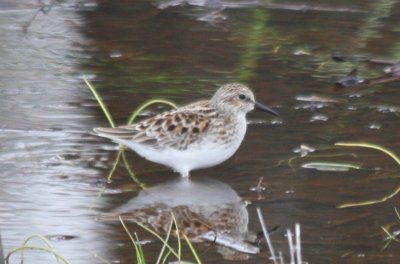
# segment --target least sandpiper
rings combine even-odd
[[[245,135],[247,126],[246,114],[255,108],[276,115],[275,111],[255,101],[254,94],[247,86],[236,83],[226,84],[219,88],[210,100],[203,100],[169,111],[160,114],[129,126],[122,126],[114,128],[95,128],[94,131],[98,136],[105,137],[122,144],[132,149],[138,154],[148,160],[170,167],[184,177],[188,177],[191,170],[210,167],[221,163],[231,157],[239,147]]]

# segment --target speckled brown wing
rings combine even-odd
[[[167,147],[179,150],[185,150],[191,144],[198,140],[200,136],[207,132],[210,126],[211,120],[216,114],[216,110],[208,105],[206,102],[200,102],[195,104],[189,105],[166,113],[160,114],[130,126],[123,126],[115,128],[96,128],[94,131],[99,134],[106,137],[113,138],[125,139],[134,141],[138,143],[148,145],[155,148],[163,148]]]

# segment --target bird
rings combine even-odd
[[[128,126],[110,127],[99,127],[93,129],[94,134],[124,145],[134,151],[139,155],[148,160],[171,168],[183,177],[189,177],[190,171],[198,169],[207,168],[220,164],[229,158],[236,152],[244,138],[247,128],[246,114],[254,108],[278,116],[276,111],[256,101],[254,94],[246,85],[238,83],[229,83],[221,86],[209,100],[202,100],[168,111],[159,114]]]

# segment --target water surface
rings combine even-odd
[[[180,104],[211,96],[219,85],[233,81],[246,83],[253,89],[258,99],[280,112],[282,117],[272,118],[261,113],[250,113],[248,133],[239,151],[228,161],[214,168],[192,172],[193,179],[211,178],[228,186],[241,198],[255,203],[247,207],[249,229],[256,233],[261,230],[255,212],[255,205],[260,205],[269,227],[279,226],[271,235],[276,249],[287,255],[286,230],[298,222],[302,227],[303,259],[311,263],[397,263],[400,259],[398,244],[392,243],[384,252],[382,225],[397,231],[400,225],[393,208],[398,205],[398,196],[377,205],[343,209],[336,208],[342,203],[375,199],[394,191],[398,186],[399,166],[387,156],[377,151],[357,148],[333,148],[334,143],[341,141],[367,142],[385,146],[400,155],[399,126],[400,108],[398,82],[335,91],[333,83],[356,67],[363,78],[374,78],[383,75],[383,65],[358,62],[336,62],[331,59],[331,54],[358,55],[395,60],[399,59],[399,1],[294,1],[56,1],[52,6],[27,0],[17,4],[7,0],[0,4],[0,58],[1,100],[0,131],[1,153],[0,228],[5,253],[18,246],[31,234],[38,233],[50,238],[55,248],[72,263],[102,263],[102,259],[112,263],[132,263],[135,259],[132,243],[119,223],[104,223],[97,216],[113,210],[139,194],[141,188],[131,180],[122,163],[117,167],[110,185],[105,180],[112,167],[117,151],[115,144],[89,134],[92,127],[109,125],[94,98],[82,82],[84,76],[90,79],[102,96],[118,124],[124,124],[132,111],[145,101],[152,98],[165,98]],[[140,181],[149,188],[178,178],[171,170],[144,160],[131,152],[126,152],[128,159]],[[204,263],[231,263],[230,257],[222,254],[216,246],[204,243],[195,245]],[[315,169],[308,165],[321,161],[356,164],[362,168],[334,172],[331,168]],[[54,263],[54,258],[46,253],[31,251],[26,257],[28,263]],[[161,247],[161,243],[153,242],[143,246],[151,264]],[[295,151],[302,144],[324,149],[302,158]],[[262,244],[262,253],[248,257],[247,263],[260,263],[269,257]],[[264,178],[265,189],[262,200],[253,190],[260,178]],[[154,241],[150,235],[134,225],[128,225],[143,238]],[[185,249],[184,257],[192,261],[190,253]],[[161,111],[168,107],[161,106],[150,110]]]

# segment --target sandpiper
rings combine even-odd
[[[246,114],[254,108],[278,116],[277,112],[255,101],[253,92],[246,85],[235,83],[222,85],[210,100],[203,100],[169,111],[160,114],[129,126],[122,126],[114,128],[94,128],[94,132],[99,136],[108,138],[129,147],[145,159],[170,167],[184,177],[188,177],[191,170],[210,167],[221,163],[231,157],[239,147],[245,135],[247,126]]]

